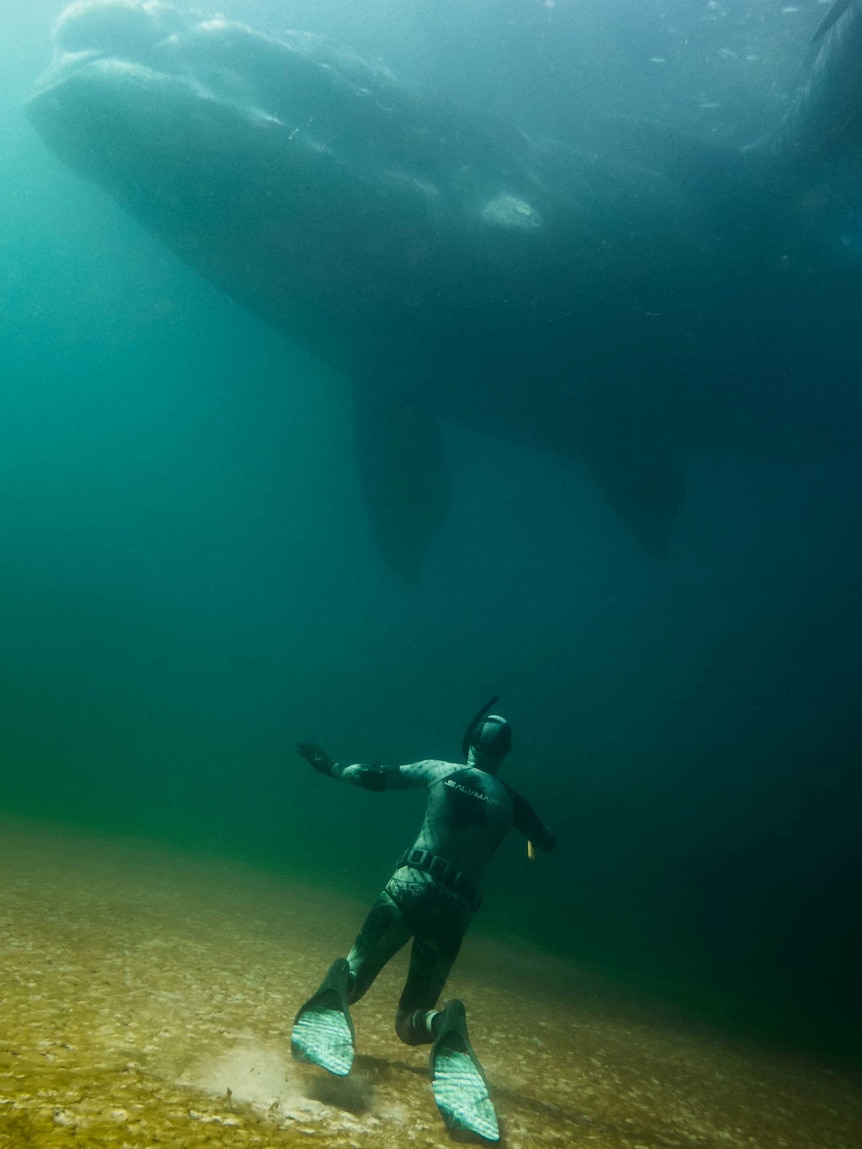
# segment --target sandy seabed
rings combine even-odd
[[[449,1135],[439,1120],[427,1078],[427,1050],[401,1046],[391,1025],[407,957],[400,954],[354,1011],[358,1053],[351,1077],[341,1080],[290,1060],[289,1035],[292,1018],[334,957],[345,952],[363,918],[367,906],[242,865],[184,856],[150,845],[89,837],[12,820],[0,823],[0,1148],[41,1147],[253,1146],[286,1149],[299,1145],[352,1149],[440,1147],[477,1139]],[[614,998],[612,988],[559,959],[484,937],[479,930],[469,938],[447,991],[466,1000],[473,1043],[490,1078],[505,1147],[588,1146],[592,1149],[729,1149],[858,1149],[862,1142],[862,1082],[854,1076],[780,1051],[738,1043]]]

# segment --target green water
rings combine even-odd
[[[0,213],[4,276],[0,325],[0,722],[3,812],[255,863],[275,874],[370,902],[422,814],[416,795],[367,795],[314,776],[291,751],[297,738],[315,738],[340,759],[393,762],[457,755],[464,721],[495,690],[516,734],[508,777],[556,827],[560,846],[552,861],[527,862],[521,842],[509,842],[494,867],[480,924],[487,934],[564,956],[727,1031],[760,1034],[822,1056],[856,1058],[859,1015],[859,640],[862,636],[856,460],[771,468],[708,461],[695,468],[674,562],[663,568],[644,558],[577,469],[451,428],[448,432],[458,499],[417,587],[400,586],[374,551],[356,482],[347,387],[195,277],[49,154],[20,114],[20,101],[47,58],[46,30],[59,6],[40,3],[15,16],[3,50]]]

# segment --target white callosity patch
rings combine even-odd
[[[501,228],[534,231],[542,226],[542,219],[538,212],[526,201],[516,196],[508,194],[501,194],[486,202],[481,209],[480,215],[484,221]]]

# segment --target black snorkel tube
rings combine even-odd
[[[474,729],[478,724],[489,712],[498,700],[499,696],[494,694],[479,710],[472,719],[466,729],[462,742],[462,755],[467,758],[470,748],[470,737]]]

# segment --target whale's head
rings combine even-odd
[[[412,94],[381,62],[369,61],[310,34],[286,32],[275,38],[224,18],[189,16],[158,0],[77,0],[62,13],[53,29],[55,60],[38,82],[27,108],[31,120],[66,160],[98,177],[108,166],[115,173],[123,163],[138,165],[150,153],[167,167],[171,159],[185,154],[186,164],[217,159],[219,151],[234,157],[243,137],[260,150],[278,140],[282,176],[314,167],[315,159],[332,157],[359,175],[364,165],[376,175],[395,160],[399,148],[403,164],[417,163],[421,142],[414,140],[414,157],[409,154],[414,124],[404,125]]]
[[[426,97],[383,66],[307,33],[264,34],[220,17],[202,19],[155,0],[77,0],[61,14],[53,30],[55,57],[27,103],[27,114],[46,141],[69,166],[98,183],[147,228],[169,243],[182,258],[281,327],[286,326],[272,310],[292,299],[293,321],[314,346],[313,326],[343,307],[355,316],[364,307],[390,308],[392,285],[407,279],[418,306],[424,306],[422,268],[433,261],[434,281],[427,293],[439,299],[449,255],[457,264],[461,237],[487,234],[495,243],[503,232],[531,235],[541,226],[540,214],[512,182],[519,150],[458,118],[445,102]]]

